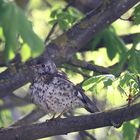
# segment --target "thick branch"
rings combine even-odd
[[[50,44],[48,46],[45,53],[44,53],[43,57],[45,60],[48,56],[48,55],[52,57],[55,61],[61,63],[68,60],[79,50],[89,42],[92,38],[96,36],[98,32],[102,31],[102,30],[113,22],[117,19],[129,9],[136,4],[139,0],[117,0],[112,0],[112,3],[107,7],[105,7],[104,11],[98,11],[98,13],[94,11],[94,10],[89,13],[85,18],[75,25],[69,30],[60,36]]]
[[[96,9],[101,6],[104,2],[104,0],[85,0],[87,1],[83,0],[73,0],[75,1],[70,0],[66,0],[66,2],[69,1],[67,2],[71,2],[71,6],[75,7],[76,8],[80,11],[84,13],[87,13],[94,9]]]
[[[0,139],[5,140],[14,140],[19,138],[21,140],[32,140],[40,138],[53,136],[58,135],[66,134],[71,132],[75,132],[85,130],[98,128],[103,127],[110,126],[112,125],[111,121],[122,122],[131,120],[136,118],[140,116],[140,103],[139,103],[132,106],[118,109],[112,111],[97,113],[89,115],[73,117],[63,118],[65,119],[60,119],[43,123],[37,124],[28,125],[17,127],[2,129],[0,132]]]
[[[0,74],[0,96],[1,98],[8,95],[9,94],[10,94],[15,90],[24,85],[30,81],[31,81],[32,77],[32,71],[25,65],[23,66],[21,66],[20,69],[17,70],[16,67],[13,66],[13,67],[1,73]]]

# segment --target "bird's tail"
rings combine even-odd
[[[85,109],[89,112],[93,113],[96,112],[100,112],[100,110],[95,103],[96,102],[91,101],[90,98],[87,97],[84,92],[82,88],[78,86],[76,87],[78,91],[77,94],[77,96],[81,99],[84,104]],[[78,95],[79,92],[80,95]],[[82,96],[82,97],[81,98],[81,96]]]
[[[83,97],[85,101],[84,106],[85,104],[85,109],[89,112],[91,113],[100,112],[100,110],[94,102],[89,99],[86,95],[82,94]]]

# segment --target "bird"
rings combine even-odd
[[[54,62],[51,60],[47,60],[49,61],[32,66],[33,72],[34,73],[33,80],[30,86],[29,90],[29,94],[32,102],[40,107],[44,111],[53,115],[51,119],[60,118],[65,113],[73,109],[78,108],[84,108],[88,111],[92,113],[97,112],[99,112],[99,110],[94,102],[91,101],[85,94],[83,89],[79,86],[74,85],[68,78],[66,74],[64,72],[58,71],[56,66]],[[58,115],[57,117],[55,116]]]

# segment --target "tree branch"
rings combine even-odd
[[[28,125],[17,127],[9,128],[0,130],[0,139],[5,140],[13,140],[17,139],[24,140],[34,140],[40,138],[53,136],[58,135],[66,134],[72,132],[82,131],[85,130],[92,129],[109,126],[113,126],[112,125],[111,121],[113,120],[117,122],[122,122],[131,120],[136,118],[140,116],[140,103],[127,107],[126,107],[118,109],[105,112],[97,113],[89,115],[82,116],[70,117],[62,119],[58,119],[53,121],[50,121],[43,123]]]
[[[99,11],[98,13],[93,10],[83,19],[69,30],[60,36],[55,40],[50,43],[46,49],[45,53],[44,51],[43,59],[46,59],[48,56],[53,58],[57,63],[63,63],[64,61],[68,61],[72,56],[84,46],[94,37],[96,36],[98,32],[102,31],[102,30],[113,22],[117,19],[129,9],[136,4],[139,0],[117,0],[112,0],[111,4],[107,7],[105,7],[104,11]]]
[[[13,98],[9,99],[9,101],[4,103],[5,104],[0,105],[0,111],[6,109],[12,108],[15,107],[24,106],[28,104],[27,102],[23,101],[19,100],[21,101],[13,99],[11,99]]]
[[[1,105],[0,106],[0,111],[4,109],[11,108],[19,106],[24,106],[30,104],[31,104],[30,98],[28,94],[24,97],[22,97],[18,96],[13,93],[10,93],[9,95],[4,98],[3,99],[4,103]]]
[[[61,66],[61,67],[72,71],[81,75],[85,78],[89,78],[91,77],[87,74],[86,74],[80,70],[72,66],[68,65],[64,66]]]
[[[86,62],[87,61],[75,60],[77,59],[72,59],[70,62],[70,64],[76,66],[76,67],[80,67],[88,70],[93,70],[91,71],[97,72],[103,74],[110,74],[111,72],[112,71],[108,68],[101,66],[100,66]]]
[[[31,123],[35,122],[46,114],[43,110],[37,108],[35,109],[29,113],[18,120],[11,125],[10,124],[10,128],[12,126],[18,126],[28,124],[33,124]]]
[[[79,134],[82,139],[83,140],[85,140],[87,137],[91,140],[96,140],[96,138],[92,135],[89,133],[85,131],[80,131]]]
[[[87,1],[83,0],[73,0],[75,1],[69,0],[67,0],[65,1],[72,2],[72,6],[76,8],[81,11],[81,12],[86,13],[92,10],[97,8],[98,7],[105,1],[103,0],[85,0]]]
[[[134,39],[135,38],[136,38],[139,33],[135,33],[133,34],[123,35],[119,37],[126,43],[124,44],[129,44],[133,43]],[[99,43],[98,45],[97,43],[97,47],[96,45],[95,50],[98,50],[99,48],[103,48],[105,45],[104,41],[102,39]],[[88,45],[83,47],[78,51],[81,52],[90,51],[91,49],[90,45],[88,46]]]
[[[21,66],[17,71],[17,68],[14,66],[11,67],[13,68],[10,68],[1,73],[0,74],[1,79],[0,80],[0,98],[7,96],[7,95],[12,93],[13,91],[29,82],[32,80],[32,74],[33,74],[31,69],[26,65]]]

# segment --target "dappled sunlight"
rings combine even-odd
[[[0,140],[9,133],[1,134],[5,131],[10,131],[9,138],[13,139],[33,139],[48,140],[88,140],[92,139],[105,140],[117,140],[121,139],[128,140],[133,140],[137,137],[136,133],[140,134],[140,119],[136,117],[140,114],[137,110],[139,106],[137,105],[140,101],[140,16],[140,4],[134,7],[138,0],[124,0],[114,1],[114,5],[111,0],[106,0],[103,2],[89,0],[85,1],[81,0],[69,1],[59,0],[24,0],[18,1],[2,0],[0,4],[0,128]],[[101,121],[95,122],[95,128],[93,123],[96,119]],[[14,124],[19,126],[13,128]],[[54,130],[58,127],[60,130]],[[21,136],[24,131],[25,135]],[[79,123],[77,124],[76,117]],[[90,127],[82,125],[89,125]],[[119,123],[120,127],[117,128]],[[27,130],[25,127],[27,124]],[[49,127],[49,129],[43,130]],[[8,129],[2,129],[3,127]]]

